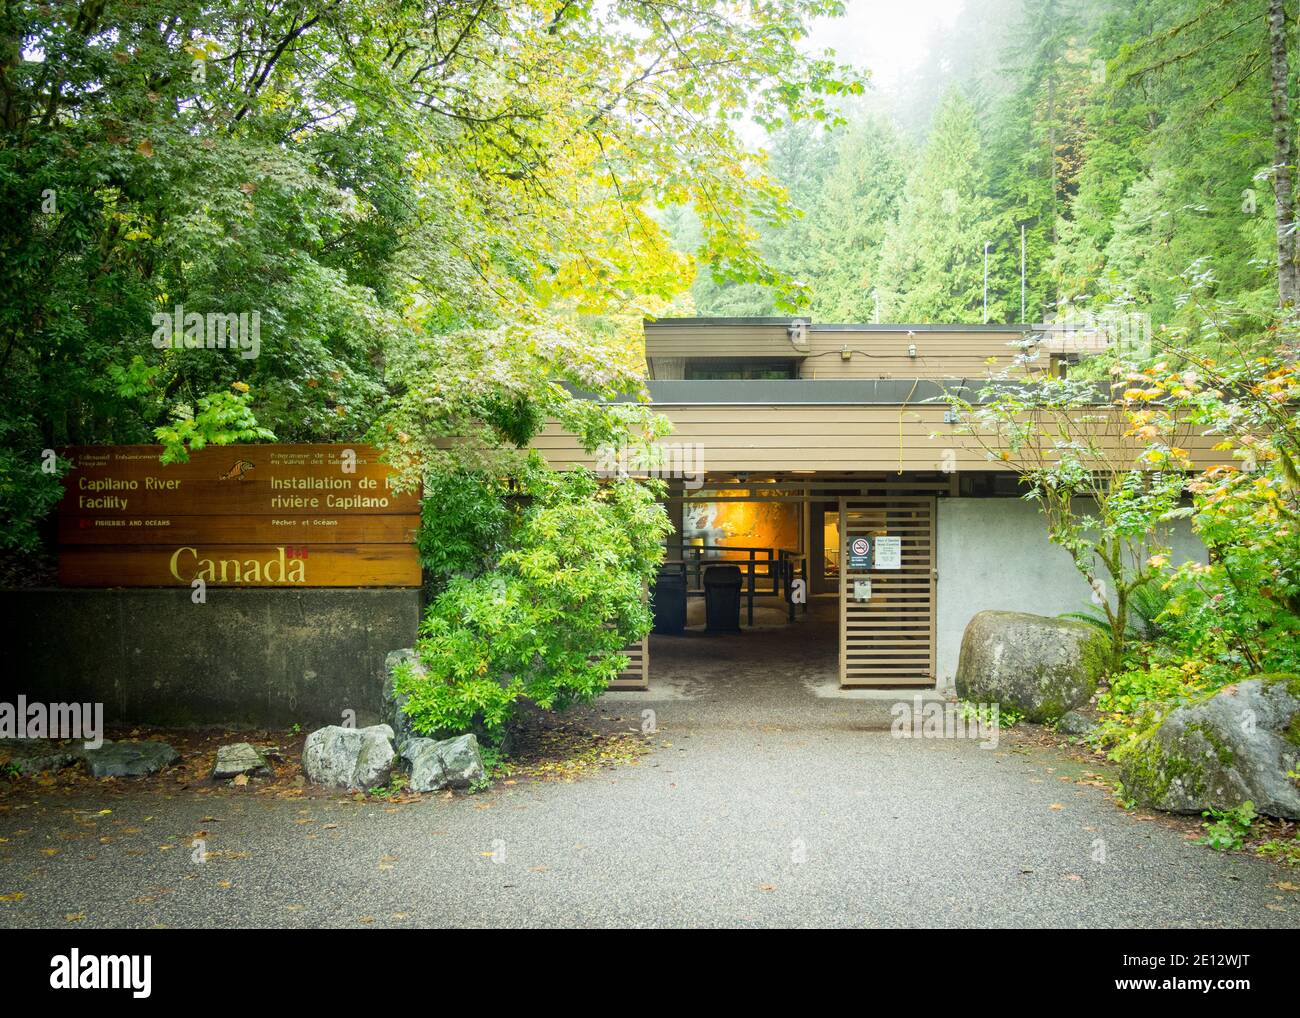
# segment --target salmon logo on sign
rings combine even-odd
[[[243,481],[250,470],[255,469],[255,464],[245,459],[237,459],[229,470],[221,474],[218,478],[220,480],[228,480],[235,479]]]

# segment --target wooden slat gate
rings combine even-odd
[[[610,682],[609,688],[615,690],[648,690],[649,636],[625,648],[623,652],[629,657],[629,666]]]
[[[840,684],[845,687],[906,686],[933,686],[934,678],[935,579],[934,568],[935,499],[931,497],[844,497],[839,500],[840,538]],[[873,544],[878,536],[898,536],[901,540],[900,569],[849,569],[850,549],[855,538],[867,537]],[[855,600],[855,580],[870,580],[871,596],[867,601]]]

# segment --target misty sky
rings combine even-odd
[[[910,72],[921,66],[928,58],[930,37],[937,29],[951,27],[965,4],[965,0],[845,0],[847,9],[844,18],[820,19],[815,22],[809,44],[810,49],[833,48],[841,60],[871,70],[874,89],[888,91]]]

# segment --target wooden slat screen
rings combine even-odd
[[[855,537],[888,535],[901,537],[901,568],[896,570],[841,570],[840,659],[840,682],[843,687],[926,686],[934,685],[934,640],[935,604],[934,557],[935,499],[931,497],[880,497],[841,498],[840,503],[840,562],[847,566],[849,544]],[[871,579],[872,595],[868,602],[853,601],[853,581],[859,579]]]
[[[619,690],[644,690],[648,688],[649,647],[648,636],[642,640],[627,647],[624,651],[630,659],[628,667],[610,683],[610,689]]]

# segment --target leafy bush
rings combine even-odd
[[[652,617],[643,595],[662,558],[662,541],[670,527],[658,497],[662,487],[625,478],[603,483],[585,469],[560,472],[547,467],[535,453],[510,490],[454,478],[444,482],[471,493],[464,506],[471,519],[460,519],[461,502],[442,503],[436,529],[465,543],[442,556],[444,564],[472,568],[478,549],[467,535],[495,533],[500,550],[491,564],[480,572],[451,575],[428,609],[417,650],[428,676],[402,669],[394,676],[398,691],[410,695],[405,709],[417,731],[434,736],[473,731],[490,744],[501,738],[515,702],[523,697],[546,709],[561,709],[596,697],[628,663],[623,648],[648,634]],[[488,508],[487,491],[503,499],[499,509]]]
[[[56,463],[57,472],[47,473],[43,468],[44,459],[35,445],[28,443],[25,449],[13,449],[0,445],[0,516],[7,522],[0,532],[0,549],[16,549],[28,552],[35,550],[41,544],[38,524],[53,508],[63,494],[60,476],[68,464],[65,459]],[[0,441],[7,440],[10,429],[4,421],[0,420]]]
[[[187,405],[179,405],[172,413],[172,424],[155,428],[155,436],[164,448],[159,460],[163,464],[188,461],[189,450],[199,450],[207,446],[274,441],[276,436],[270,430],[259,425],[249,404],[249,385],[237,381],[231,385],[234,392],[218,392],[197,400],[197,413]]]
[[[1127,621],[1127,635],[1130,645],[1146,641],[1157,641],[1166,637],[1165,613],[1175,595],[1169,583],[1150,582],[1132,590],[1129,596],[1129,615]],[[1078,621],[1094,626],[1110,639],[1112,630],[1110,621],[1096,605],[1091,605],[1080,611],[1063,613],[1061,617]]]
[[[454,574],[480,571],[496,554],[508,523],[509,513],[505,502],[506,490],[503,482],[485,474],[462,469],[440,472],[432,476],[424,487],[421,526],[416,540],[422,566],[433,575],[434,582],[440,586]]]
[[[1235,359],[1221,364],[1208,357],[1192,358],[1193,370],[1170,372],[1154,381],[1171,394],[1174,407],[1206,432],[1223,437],[1215,448],[1237,460],[1208,470],[1187,485],[1193,496],[1193,527],[1212,553],[1209,564],[1189,563],[1180,570],[1181,590],[1164,613],[1173,642],[1187,655],[1214,662],[1227,671],[1258,673],[1300,669],[1300,466],[1300,367],[1293,350],[1281,345],[1273,356]]]
[[[1174,708],[1197,701],[1217,689],[1217,684],[1207,681],[1199,661],[1188,660],[1178,663],[1150,663],[1113,674],[1108,678],[1108,685],[1097,700],[1102,720],[1091,737],[1100,745],[1118,747],[1121,751],[1163,720]]]

